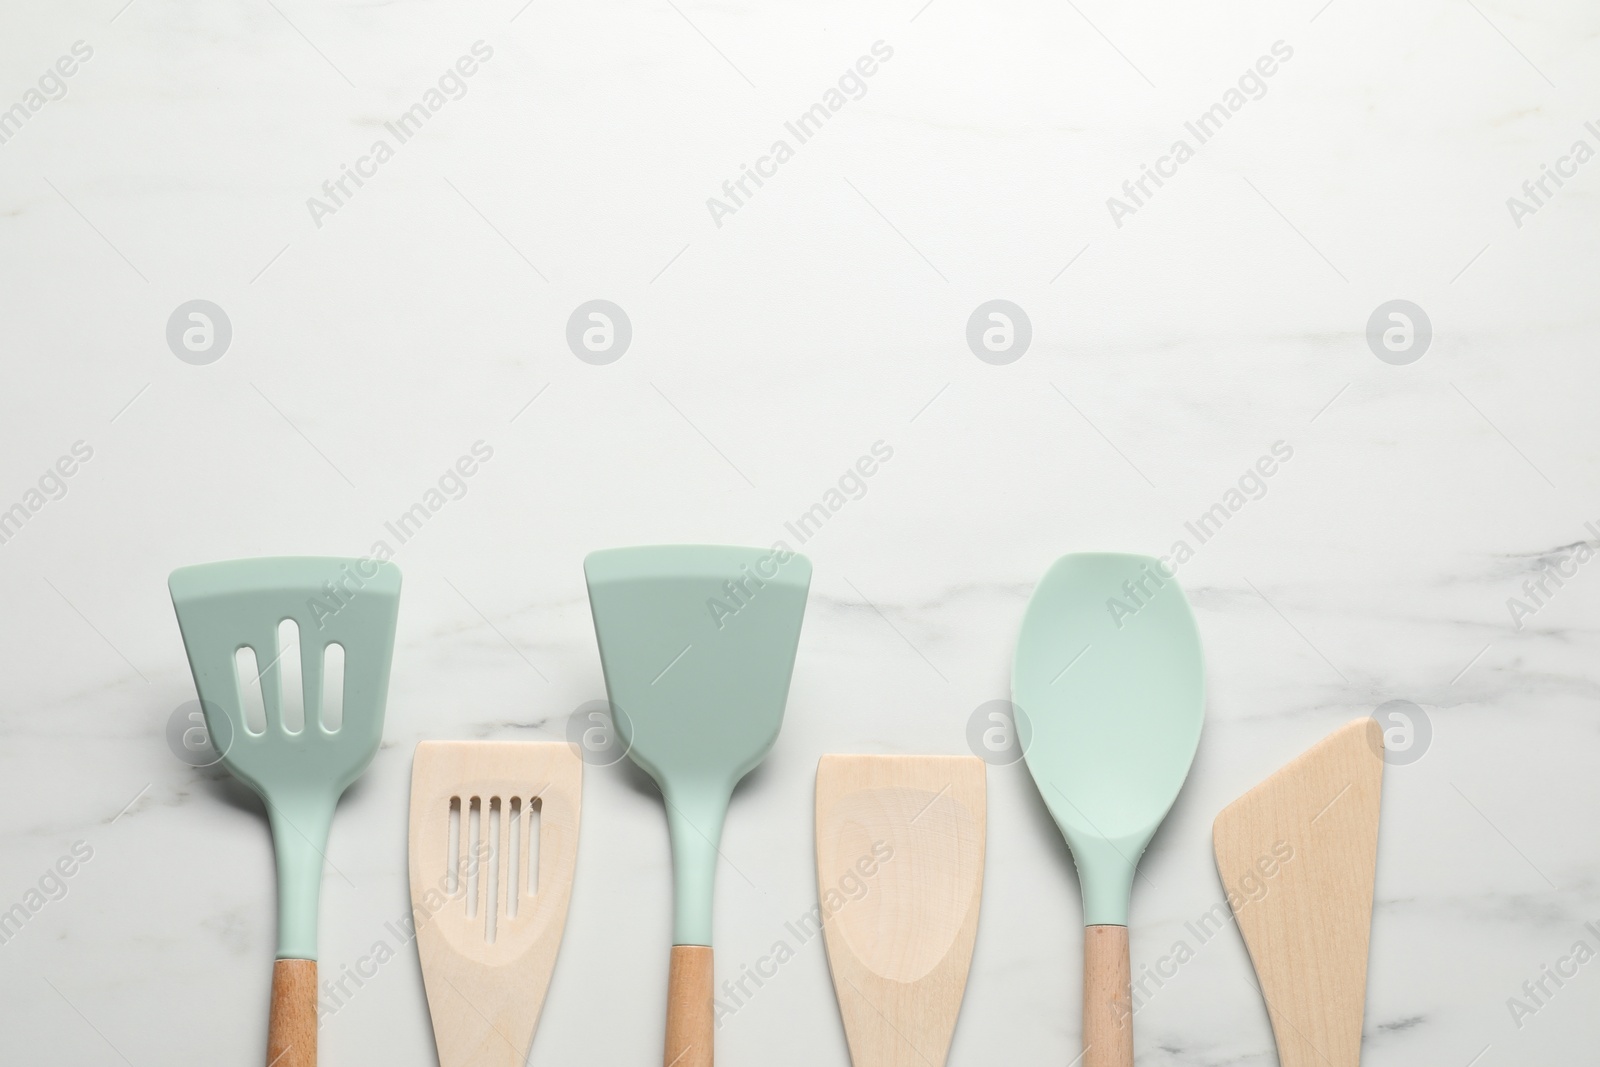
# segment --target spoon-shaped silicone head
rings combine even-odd
[[[1027,608],[1014,660],[1013,697],[1023,729],[1026,762],[1050,811],[1073,851],[1083,893],[1085,925],[1126,925],[1135,865],[1179,793],[1195,754],[1203,720],[1204,687],[1201,648],[1193,615],[1175,579],[1155,560],[1141,555],[1071,554],[1058,559],[1037,586]]]
[[[721,830],[733,788],[769,751],[781,726],[811,573],[809,561],[791,552],[771,549],[683,545],[602,550],[586,557],[585,570],[605,680],[618,731],[631,757],[656,780],[666,802],[674,859],[675,889],[675,945],[710,945],[712,890]]]

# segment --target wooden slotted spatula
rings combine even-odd
[[[1383,739],[1379,723],[1366,717],[1344,725],[1224,809],[1215,820],[1213,837],[1218,870],[1254,967],[1269,1014],[1282,1067],[1357,1067],[1360,1057],[1383,766]]]
[[[816,790],[816,842],[820,908],[828,956],[854,1067],[944,1067],[966,984],[978,925],[986,836],[986,783],[984,762],[972,756],[826,755],[819,762]]]
[[[315,1067],[317,1059],[317,922],[324,857],[334,810],[345,789],[367,768],[381,743],[401,580],[395,565],[366,558],[282,557],[235,560],[181,568],[170,574],[169,587],[210,736],[219,745],[222,763],[262,798],[269,816],[277,868],[278,922],[266,1061],[272,1067]]]
[[[581,759],[567,743],[475,741],[424,741],[416,747],[412,780],[409,850],[410,887],[425,988],[441,1067],[521,1067],[526,1061],[563,935],[575,867],[581,796]]]

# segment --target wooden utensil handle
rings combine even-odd
[[[1082,1031],[1084,1044],[1083,1067],[1132,1067],[1134,1061],[1131,998],[1131,971],[1127,927],[1116,925],[1090,925],[1085,928]]]
[[[315,960],[279,959],[274,965],[268,1037],[267,1067],[317,1067],[317,965]]]
[[[676,945],[672,947],[669,977],[664,1067],[712,1067],[714,1052],[714,978],[713,949],[708,946]]]

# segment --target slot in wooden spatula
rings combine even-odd
[[[521,1067],[526,1061],[564,930],[575,865],[580,811],[582,762],[572,747],[564,743],[425,741],[416,746],[412,781],[409,854],[410,883],[423,976],[441,1067]]]
[[[828,956],[854,1067],[944,1067],[969,972],[979,916],[986,835],[986,786],[984,762],[970,756],[825,755],[818,766],[816,798],[816,840],[821,914]]]
[[[1258,978],[1268,1010],[1282,1067],[1357,1067],[1360,1057],[1383,764],[1381,728],[1367,717],[1344,725],[1223,810],[1214,821],[1214,843],[1218,869]]]

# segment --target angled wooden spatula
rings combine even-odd
[[[476,741],[424,741],[417,746],[413,770],[410,817],[409,873],[419,952],[440,1067],[521,1067],[526,1061],[563,935],[575,868],[581,797],[581,759],[567,743]]]
[[[965,989],[978,925],[986,838],[986,786],[984,762],[970,756],[828,755],[820,759],[816,787],[816,840],[820,911],[829,961],[854,1067],[944,1067]]]
[[[1282,1067],[1357,1067],[1360,1058],[1383,765],[1383,740],[1379,723],[1366,717],[1344,725],[1224,809],[1214,821],[1214,842],[1218,871],[1250,955],[1269,1014]]]

